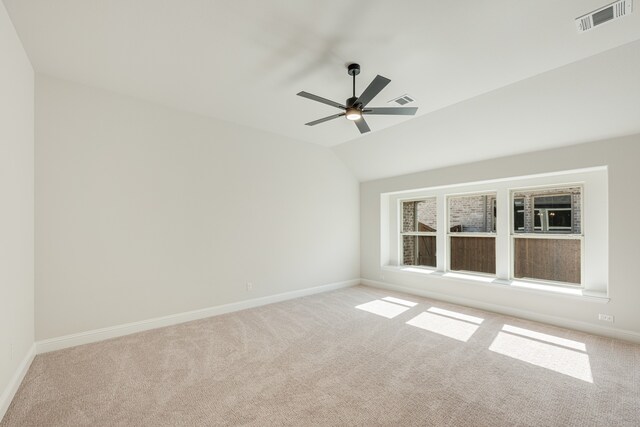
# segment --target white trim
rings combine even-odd
[[[544,239],[561,240],[559,239],[574,240],[583,239],[585,235],[579,234],[557,233],[538,234],[536,233],[516,233],[518,234],[513,234],[509,237],[515,238],[536,239]]]
[[[345,281],[332,283],[315,287],[281,293],[273,295],[251,299],[180,313],[124,324],[43,340],[36,342],[36,352],[39,354],[122,336],[144,331],[173,325],[214,316],[238,311],[301,297],[357,285],[361,282],[359,278]]]
[[[519,176],[475,181],[471,183],[468,182],[442,185],[405,190],[395,191],[386,191],[379,194],[389,196],[424,192],[425,191],[445,190],[458,187],[467,187],[471,184],[476,185],[483,185],[513,181],[515,179],[521,180],[538,179],[568,175],[604,171],[608,171],[608,166],[598,166],[569,170]],[[423,196],[419,195],[407,196],[407,200],[412,197],[419,199],[426,197],[433,197],[430,195]],[[550,183],[545,185],[553,188],[558,184]],[[545,186],[543,183],[542,185],[533,185],[532,188],[539,188]],[[529,188],[525,186],[519,188]],[[459,193],[458,194],[463,195],[466,193]]]
[[[381,267],[382,270],[391,271],[406,275],[411,275],[425,277],[436,277],[461,283],[475,283],[479,285],[486,286],[497,287],[503,289],[513,289],[526,292],[549,296],[557,296],[583,300],[588,300],[592,302],[605,303],[609,303],[610,299],[605,293],[596,291],[587,290],[578,286],[564,285],[559,285],[555,282],[547,284],[537,280],[533,281],[529,281],[525,279],[502,279],[492,275],[474,272],[456,271],[447,271],[445,272],[431,268],[419,266],[398,266],[389,265]]]
[[[487,303],[468,298],[452,296],[442,293],[391,284],[390,283],[366,279],[362,278],[361,282],[363,285],[436,299],[456,304],[463,305],[525,319],[549,324],[561,327],[568,328],[592,334],[605,336],[640,343],[640,333],[633,331],[592,324],[587,322],[574,320],[562,317],[555,316],[528,311],[491,303]]]
[[[22,361],[8,383],[5,389],[0,396],[0,420],[1,422],[8,408],[24,378],[36,354],[36,344],[33,343]]]
[[[403,236],[437,236],[437,232],[401,232],[400,235]]]
[[[497,233],[493,232],[452,232],[448,231],[445,237],[486,237],[488,238],[493,237],[493,238],[497,237]]]

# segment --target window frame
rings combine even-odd
[[[585,269],[585,256],[584,231],[585,227],[584,218],[584,183],[576,183],[574,184],[561,184],[550,186],[515,188],[509,188],[509,244],[509,280],[535,284],[537,283],[561,287],[576,289],[585,289],[584,285]],[[580,283],[576,284],[572,283],[533,278],[515,278],[515,239],[545,239],[558,240],[563,239],[580,241]],[[514,196],[516,193],[542,191],[551,190],[562,190],[569,188],[580,188],[580,233],[573,233],[573,206],[571,206],[572,224],[571,229],[569,233],[561,232],[539,231],[535,230],[535,221],[534,224],[534,231],[530,233],[520,232],[515,232],[515,222],[514,218],[515,214],[514,204],[516,198],[523,198]],[[539,196],[532,196],[533,202],[532,211],[535,216],[535,198],[563,195],[569,195],[573,201],[573,194],[560,191]]]
[[[603,165],[589,168],[493,179],[409,189],[392,189],[380,193],[380,276],[384,282],[387,273],[392,281],[396,274],[421,276],[427,283],[433,280],[444,280],[455,282],[448,286],[472,282],[475,286],[491,286],[564,296],[592,298],[599,300],[608,300],[609,262],[607,255],[609,242],[608,217],[608,168]],[[514,211],[512,190],[528,191],[575,187],[581,186],[581,210],[579,218],[573,217],[574,224],[579,220],[581,225],[582,241],[580,245],[580,274],[581,288],[574,284],[538,279],[514,279],[513,242],[513,219]],[[488,193],[495,193],[497,206],[496,232],[486,234],[496,238],[496,274],[450,270],[450,258],[448,196],[464,196]],[[419,201],[436,197],[437,208],[436,247],[436,267],[403,265],[401,261],[401,237],[399,221],[402,201]],[[517,236],[534,238],[571,239],[576,235],[559,232],[543,233],[524,234],[521,230]],[[477,237],[482,233],[472,233],[470,237]],[[456,236],[463,236],[467,233],[452,233]],[[584,234],[585,229],[589,230],[589,235]]]
[[[435,270],[437,267],[437,261],[438,257],[437,246],[436,247],[436,266],[416,265],[404,264],[403,238],[406,236],[432,236],[436,238],[436,246],[438,239],[438,227],[436,227],[436,231],[432,232],[418,232],[420,231],[407,232],[403,231],[404,215],[403,204],[410,202],[422,202],[432,198],[436,204],[436,224],[438,220],[438,199],[434,195],[429,197],[425,197],[409,199],[398,199],[398,206],[399,217],[398,226],[399,243],[398,248],[398,265],[409,267],[421,268]],[[417,214],[415,220],[417,230]],[[415,251],[417,257],[418,252],[417,247]],[[416,239],[416,246],[418,246],[418,239]]]
[[[497,208],[497,191],[488,190],[479,192],[455,194],[445,194],[444,198],[446,207],[445,225],[446,249],[445,254],[446,258],[445,263],[445,272],[478,275],[488,277],[497,277],[497,273],[489,273],[465,270],[451,270],[451,237],[467,237],[490,238],[496,239],[495,243],[497,243],[497,231],[481,232],[451,232],[450,200],[456,198],[493,195],[494,199],[491,205],[492,211],[494,204]],[[490,228],[494,229],[497,222],[497,215],[495,221],[491,218],[491,223]],[[494,254],[497,262],[497,248]]]

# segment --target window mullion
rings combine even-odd
[[[510,276],[511,263],[510,232],[510,227],[513,221],[510,217],[510,198],[509,191],[505,189],[497,192],[496,199],[497,208],[496,221],[496,278],[508,280]]]
[[[449,255],[447,251],[447,209],[445,197],[442,193],[436,197],[437,214],[436,221],[437,225],[436,252],[437,256],[436,261],[436,270],[443,272],[446,270],[446,265]]]

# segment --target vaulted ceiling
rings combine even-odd
[[[360,179],[366,179],[543,148],[625,133],[640,132],[640,112],[638,108],[640,57],[640,11],[585,33],[578,33],[573,19],[606,4],[606,0],[538,0],[530,2],[507,0],[457,2],[420,0],[400,2],[380,0],[359,1],[263,0],[214,1],[210,0],[3,0],[36,71],[271,132],[305,142],[333,147]],[[303,123],[335,113],[333,108],[295,96],[302,89],[342,103],[350,94],[350,80],[345,67],[350,61],[362,64],[358,92],[378,73],[393,80],[370,105],[383,106],[396,97],[407,93],[416,99],[417,117],[369,117],[372,133],[361,136],[351,122],[341,119],[308,128]]]

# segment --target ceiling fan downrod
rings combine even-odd
[[[347,100],[346,104],[349,108],[355,106],[357,99],[355,92],[356,84],[356,77],[360,72],[360,65],[356,63],[353,63],[348,66],[348,74],[352,76],[352,97]]]

